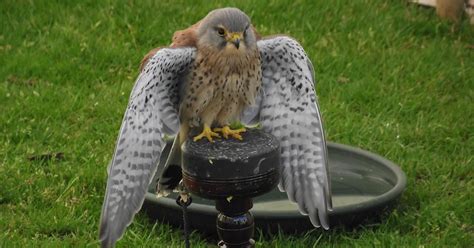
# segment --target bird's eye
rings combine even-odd
[[[244,37],[246,37],[250,27],[249,23],[245,28],[243,34]]]
[[[217,31],[218,35],[223,36],[225,35],[225,30],[224,29],[219,27],[218,29],[217,27]]]

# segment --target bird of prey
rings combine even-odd
[[[201,138],[212,142],[216,137],[242,139],[241,134],[246,128],[235,129],[229,128],[230,123],[237,120],[245,124],[259,123],[263,130],[275,136],[280,141],[281,163],[279,190],[287,192],[289,199],[296,203],[300,212],[307,215],[315,227],[329,228],[328,212],[332,207],[328,174],[326,144],[314,86],[315,82],[313,66],[300,44],[290,37],[280,36],[261,38],[256,32],[248,16],[238,8],[225,8],[212,11],[203,19],[188,29],[175,33],[172,46],[153,50],[143,59],[141,72],[132,90],[108,173],[107,187],[101,215],[100,228],[100,238],[103,247],[112,247],[122,235],[143,203],[145,194],[152,179],[165,144],[164,135],[176,135],[175,143],[177,148],[186,139],[191,127],[203,132],[186,142],[193,142]],[[168,159],[173,159],[173,151]]]

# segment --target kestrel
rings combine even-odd
[[[315,227],[329,228],[327,211],[332,208],[327,165],[327,152],[320,114],[314,87],[315,80],[313,66],[300,44],[292,38],[281,36],[261,39],[253,27],[248,16],[237,8],[224,8],[212,11],[203,19],[188,29],[175,33],[172,45],[167,48],[155,49],[146,56],[142,63],[142,70],[132,90],[108,173],[107,188],[102,210],[100,225],[100,238],[103,247],[112,247],[122,234],[142,205],[149,184],[153,177],[165,143],[163,139],[165,135],[176,135],[175,144],[179,145],[187,139],[190,128],[197,128],[203,131],[188,142],[206,139],[211,142],[219,137],[242,139],[240,133],[245,132],[245,128],[234,130],[229,127],[230,122],[239,121],[245,124],[260,123],[263,130],[279,138],[281,150],[281,179],[279,185],[280,191],[286,191],[290,200],[297,203],[300,212],[307,215]],[[175,159],[172,152],[168,160]]]

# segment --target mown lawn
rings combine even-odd
[[[0,247],[97,247],[98,223],[105,187],[106,167],[111,157],[122,116],[142,57],[149,49],[168,43],[173,32],[195,22],[212,9],[225,6],[237,6],[249,14],[258,30],[263,34],[288,33],[300,41],[313,61],[319,81],[317,89],[329,140],[360,147],[380,154],[400,165],[408,177],[408,187],[397,208],[382,223],[353,229],[335,228],[327,232],[316,230],[299,237],[281,235],[260,241],[257,247],[366,247],[439,247],[443,246],[470,247],[474,244],[474,28],[465,21],[456,29],[437,19],[433,9],[425,9],[398,0],[268,1],[218,1],[192,4],[187,1],[25,1],[2,0],[0,7]],[[151,223],[144,215],[138,215],[117,247],[182,247],[181,232],[166,225]],[[64,154],[63,160],[29,161],[30,156],[59,152]],[[191,239],[194,246],[208,247],[204,239],[195,233]]]

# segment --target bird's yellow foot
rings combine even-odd
[[[217,137],[218,138],[220,137],[218,133],[212,131],[210,127],[206,125],[205,124],[202,132],[203,133],[201,133],[193,138],[193,139],[195,142],[205,137],[207,138],[209,142],[214,142],[213,139],[213,137]]]
[[[214,131],[217,132],[221,132],[223,136],[223,137],[227,139],[230,136],[234,138],[239,140],[243,140],[241,133],[245,132],[246,130],[245,128],[241,128],[233,130],[228,126],[225,126],[221,128],[214,128]]]

